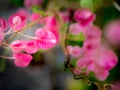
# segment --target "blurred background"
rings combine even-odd
[[[39,60],[33,61],[31,63],[27,68],[20,68],[15,66],[12,61],[1,58],[0,59],[0,90],[97,90],[97,87],[93,85],[88,85],[82,80],[75,80],[72,75],[69,71],[64,71],[64,63],[66,60],[65,56],[62,49],[61,45],[59,45],[54,48],[45,52],[36,54],[35,57],[39,58]],[[39,5],[41,10],[47,10],[55,8],[58,9],[62,10],[71,8],[75,10],[81,7],[85,7],[91,9],[96,15],[96,20],[94,24],[99,26],[103,31],[103,34],[104,32],[104,28],[107,24],[113,20],[117,20],[120,19],[120,0],[42,0],[38,3]],[[25,0],[0,0],[0,17],[3,17],[7,20],[9,16],[15,12],[20,8],[24,8],[30,12],[31,14],[31,9],[32,9],[30,5],[25,4]],[[120,90],[120,62],[118,62],[118,64],[114,69],[110,71],[110,75],[106,81],[103,82],[107,83],[111,83],[117,87],[113,90]],[[111,44],[111,46],[118,56],[120,59],[120,48],[119,46],[120,44],[116,46]],[[12,55],[10,50],[0,49],[0,54],[5,55]],[[31,28],[31,32],[24,32],[30,35],[32,35],[37,26]],[[22,38],[24,37],[17,37],[12,40]],[[104,38],[104,34],[103,35],[103,40]]]

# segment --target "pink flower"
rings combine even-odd
[[[99,50],[100,54],[99,52],[100,56],[98,59],[98,62],[99,66],[100,66],[107,70],[110,70],[116,66],[118,62],[118,58],[115,53],[111,50],[103,48],[101,48],[100,52]]]
[[[66,23],[70,21],[69,17],[70,13],[67,11],[63,12],[60,12],[60,15],[64,22]]]
[[[24,41],[20,40],[15,40],[17,41],[13,41],[11,44],[11,48],[14,53],[20,53],[24,51],[25,45]]]
[[[19,54],[15,54],[13,55],[15,59],[14,62],[15,65],[19,67],[27,67],[30,63],[32,59],[32,56],[28,54],[25,54],[21,53]]]
[[[36,30],[35,34],[36,38],[37,36],[38,38],[36,41],[37,46],[41,49],[48,49],[53,48],[56,44],[57,41],[56,38],[55,34],[48,30],[45,30],[41,28],[40,28]]]
[[[6,22],[4,18],[0,18],[0,32],[1,32],[5,31],[6,27]]]
[[[107,49],[103,47],[99,47],[99,48],[95,50],[97,51],[95,51],[91,54],[86,56],[86,55],[85,56],[86,52],[83,53],[84,57],[80,58],[77,62],[76,64],[77,66],[78,67],[82,69],[86,69],[86,72],[89,73],[90,71],[94,72],[96,78],[102,81],[106,79],[107,78],[109,74],[109,70],[110,70],[115,67],[118,61],[118,59],[115,53],[111,50]],[[92,52],[90,50],[89,53],[86,54],[88,54]]]
[[[26,16],[22,14],[18,13],[14,13],[16,14],[11,15],[8,20],[8,22],[11,28],[13,28],[15,30],[19,30],[25,26],[26,22]]]
[[[48,22],[46,22],[48,18],[49,17],[44,17],[43,19],[42,17],[42,15],[37,13],[33,13],[30,18],[31,21],[34,21],[38,19],[39,18],[42,18],[40,21],[39,22],[40,24],[44,24]]]
[[[75,20],[78,21],[81,26],[87,26],[91,24],[95,19],[95,15],[88,9],[82,9],[84,8],[80,9],[79,9],[75,11],[74,16]]]
[[[35,41],[31,40],[33,41],[26,41],[25,44],[25,52],[29,54],[33,54],[37,52],[38,50],[38,48]]]
[[[120,44],[120,34],[119,36],[120,30],[120,19],[118,20],[116,20],[112,21],[106,25],[105,30],[105,36],[107,37],[107,41],[108,39],[110,43],[114,45],[119,46]]]
[[[24,0],[24,5],[28,8],[32,8],[34,6],[40,6],[43,2],[45,0]]]
[[[69,46],[67,46],[68,52],[69,50],[70,55],[76,58],[81,56],[83,52],[82,53],[82,49],[78,46],[73,46],[75,47]]]
[[[95,50],[98,49],[101,45],[101,36],[102,34],[100,29],[96,26],[92,26],[94,25],[88,27],[84,30],[85,40],[83,43],[83,46],[84,52],[89,53],[87,54],[92,53],[90,54],[94,53],[92,54],[96,53],[93,51],[97,51]]]
[[[99,29],[101,28],[96,27],[98,26],[92,25],[90,26],[86,28],[85,28],[84,32],[86,39],[87,40],[91,40],[89,41],[94,40],[95,40],[95,39],[99,41],[101,40],[102,32],[103,31]]]
[[[57,20],[54,16],[50,16],[52,17],[48,17],[46,21],[45,29],[50,31],[55,35],[57,44],[60,42],[60,38],[59,31],[60,25]]]
[[[104,81],[106,78],[107,80],[107,78],[109,75],[109,71],[107,70],[102,69],[104,70],[100,69],[102,70],[97,69],[99,70],[95,72],[95,77],[101,81]]]
[[[31,15],[31,19],[30,17],[31,21],[32,21],[36,20],[41,17],[41,15],[36,13],[34,13]]]
[[[18,9],[17,13],[18,13],[25,17],[26,18],[28,18],[30,16],[26,9],[22,8]]]
[[[83,27],[82,28],[80,24],[76,23],[75,24],[71,24],[70,26],[70,30],[71,34],[76,35],[76,34],[80,34],[80,32],[84,32],[84,28]]]

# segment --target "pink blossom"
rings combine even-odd
[[[19,8],[21,9],[18,9],[17,13],[18,13],[26,18],[28,18],[30,16],[27,10],[23,8]]]
[[[11,46],[12,51],[15,53],[20,53],[24,51],[25,45],[24,41],[20,40],[17,40],[12,42],[10,48]]]
[[[29,54],[33,54],[37,52],[38,50],[38,48],[35,41],[31,40],[33,41],[26,41],[25,44],[25,52]]]
[[[114,45],[119,46],[120,44],[120,34],[119,36],[120,30],[120,20],[116,20],[112,21],[106,25],[105,30],[105,36],[107,37],[107,41],[108,39],[110,43]]]
[[[3,32],[6,28],[6,22],[4,18],[0,18],[0,32]]]
[[[95,72],[95,77],[101,81],[104,81],[106,78],[107,80],[107,78],[109,75],[109,71],[107,70],[102,69],[104,70],[100,69],[102,70],[97,69],[99,70]]]
[[[43,2],[45,0],[24,0],[24,5],[28,8],[32,8],[34,6],[40,6]]]
[[[65,23],[70,21],[69,17],[70,13],[67,11],[63,11],[65,12],[60,12],[60,15],[63,20]]]
[[[102,67],[104,67],[104,69],[109,70],[110,70],[116,66],[118,62],[118,58],[115,53],[111,50],[103,48],[102,47],[99,54],[101,54],[99,58],[98,59],[98,64]]]
[[[76,24],[71,24],[70,27],[70,33],[74,35],[79,34],[81,33],[79,32],[84,32],[84,28],[78,23],[74,23]]]
[[[31,21],[32,21],[36,20],[41,17],[41,15],[36,13],[34,13],[31,15],[31,19],[30,17]]]
[[[47,18],[45,28],[44,26],[45,29],[50,31],[55,35],[57,44],[60,42],[60,38],[59,31],[60,25],[57,20],[54,16],[49,17]]]
[[[13,55],[15,59],[14,62],[15,65],[19,67],[27,67],[30,63],[32,59],[32,56],[28,54],[18,53],[20,54],[15,54]]]
[[[14,13],[16,14],[11,15],[8,20],[8,22],[11,28],[13,28],[15,30],[19,30],[25,26],[26,22],[26,16],[22,14],[18,13]]]
[[[102,30],[96,26],[94,25],[92,25],[90,26],[86,28],[85,28],[84,32],[86,39],[87,40],[91,40],[89,41],[94,40],[96,39],[96,41],[100,41],[101,39],[102,34]]]
[[[110,70],[115,67],[118,61],[118,59],[115,53],[111,50],[107,49],[103,47],[99,47],[99,48],[95,50],[92,54],[90,54],[88,53],[92,53],[91,52],[90,50],[87,54],[89,54],[89,55],[86,56],[86,55],[83,56],[85,57],[83,57],[79,59],[78,60],[76,64],[79,68],[86,69],[86,72],[89,73],[90,71],[94,72],[96,78],[102,81],[106,79],[109,74],[109,70]],[[87,53],[85,51],[84,54],[85,54]]]
[[[73,46],[75,47],[69,46],[67,46],[68,52],[69,50],[70,55],[76,58],[81,56],[83,52],[82,53],[82,48],[81,48],[78,46]]]
[[[31,21],[34,21],[38,19],[39,18],[42,18],[40,21],[39,22],[40,24],[44,24],[48,22],[47,21],[48,17],[44,17],[43,19],[42,17],[42,15],[38,13],[32,13],[31,17],[30,18]]]
[[[102,34],[100,29],[96,26],[91,25],[91,26],[88,27],[84,30],[85,40],[83,43],[83,47],[84,51],[85,52],[89,54],[89,53],[93,54],[96,52],[93,52],[97,50],[95,49],[98,49],[101,45],[101,36]]]
[[[56,38],[55,34],[48,30],[45,30],[41,28],[40,28],[36,30],[35,34],[36,38],[37,36],[38,38],[36,41],[37,46],[42,49],[49,49],[55,46],[57,41]]]
[[[95,20],[95,16],[89,9],[85,9],[81,8],[81,9],[76,10],[74,14],[74,16],[75,20],[79,22],[80,24],[80,25],[84,26],[88,26],[89,25]]]

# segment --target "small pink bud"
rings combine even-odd
[[[30,16],[26,9],[22,8],[18,9],[17,13],[18,13],[26,18],[30,18],[28,17]]]
[[[79,25],[86,26],[87,26],[91,24],[95,19],[95,15],[88,9],[82,9],[84,8],[80,9],[79,9],[75,11],[74,16],[75,20],[79,22],[81,24]]]
[[[24,41],[18,40],[14,41],[11,43],[11,48],[14,53],[20,53],[24,51],[25,45]]]
[[[36,41],[26,41],[25,44],[25,52],[31,54],[33,54],[37,52],[38,50],[38,48],[35,42]]]
[[[60,15],[64,22],[66,23],[70,21],[69,17],[70,13],[67,11],[65,12],[60,12]]]
[[[15,65],[19,67],[27,67],[30,63],[32,59],[32,56],[28,54],[25,54],[21,53],[19,54],[15,54],[13,55],[15,59],[14,62]]]
[[[75,47],[69,46],[67,46],[67,48],[71,56],[73,56],[75,58],[80,57],[82,54],[83,53],[81,48],[78,46],[73,46]]]
[[[4,18],[0,18],[0,32],[3,32],[6,28],[6,22]]]
[[[106,78],[107,80],[107,78],[109,74],[110,73],[106,70],[97,70],[95,73],[95,77],[101,81],[104,81]]]
[[[75,23],[75,24],[71,24],[70,26],[70,30],[71,34],[76,35],[76,34],[80,34],[81,31],[82,33],[84,28],[79,25],[81,24]]]
[[[18,30],[24,27],[26,23],[26,16],[23,15],[19,13],[14,13],[16,14],[11,15],[8,20],[8,22],[11,28],[15,29],[13,30]]]

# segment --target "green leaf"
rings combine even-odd
[[[23,4],[24,0],[10,0],[11,3],[17,6],[23,6],[24,2]]]
[[[76,67],[76,64],[77,60],[71,60],[71,64],[74,66],[72,67]]]
[[[81,47],[83,46],[83,42],[81,41],[79,41],[67,40],[67,44],[69,45],[76,46],[77,45]]]
[[[32,9],[32,11],[43,16],[45,15],[45,12],[44,11],[40,11],[40,6],[33,6]]]
[[[4,59],[0,59],[0,72],[3,72],[5,69],[6,64]]]
[[[80,3],[81,7],[91,9],[89,10],[94,11],[94,7],[93,0],[81,0]]]
[[[69,33],[68,39],[76,41],[80,41],[80,42],[85,40],[85,37],[83,33],[81,31],[80,33],[76,35],[70,34]]]

